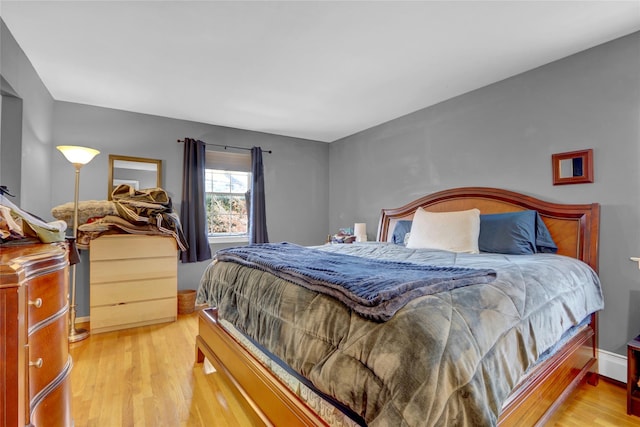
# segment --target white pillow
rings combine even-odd
[[[480,211],[474,208],[466,211],[446,212],[429,212],[419,207],[414,215],[409,237],[406,247],[411,248],[422,248],[446,250],[454,252],[479,253],[478,242],[480,227]]]

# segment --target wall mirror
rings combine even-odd
[[[145,158],[115,155],[109,155],[108,184],[108,200],[111,200],[111,195],[114,188],[121,184],[127,184],[137,189],[161,187],[162,169],[162,160]]]
[[[553,183],[555,185],[586,183],[590,183],[594,182],[593,171],[593,149],[582,150],[555,154],[552,155]]]

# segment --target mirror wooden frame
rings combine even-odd
[[[577,184],[582,183],[594,183],[593,166],[593,149],[587,149],[585,150],[581,150],[569,152],[553,154],[552,157],[553,185]],[[564,178],[561,174],[561,161],[568,160],[574,160],[576,159],[582,159],[582,174],[575,176],[566,176]]]
[[[123,161],[139,163],[148,163],[155,164],[157,173],[156,182],[155,187],[162,187],[162,161],[163,160],[128,156],[116,155],[109,155],[108,180],[108,200],[112,199],[111,195],[114,187],[113,183],[114,179],[114,165],[116,161]]]

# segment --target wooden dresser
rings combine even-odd
[[[105,235],[91,241],[90,246],[90,318],[91,332],[96,333],[177,320],[177,247],[175,239],[171,237],[148,235],[118,234],[116,235]]]
[[[69,426],[73,425],[71,413],[71,388],[70,373],[72,364],[68,349],[68,331],[69,313],[68,294],[68,261],[66,245],[62,243],[52,244],[33,244],[14,246],[4,246],[0,248],[0,355],[2,359],[0,367],[0,420],[3,426]]]

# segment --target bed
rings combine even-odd
[[[549,420],[555,410],[582,381],[597,383],[597,311],[603,307],[597,277],[599,204],[555,204],[510,191],[491,188],[470,187],[447,190],[428,195],[402,207],[382,210],[378,229],[377,244],[326,246],[323,251],[363,257],[377,257],[381,252],[419,264],[441,263],[476,268],[496,266],[497,276],[494,283],[474,285],[417,298],[404,305],[389,321],[381,322],[364,318],[334,299],[279,279],[270,273],[227,262],[214,262],[204,275],[198,293],[199,302],[207,302],[215,306],[200,313],[195,359],[200,363],[206,358],[228,379],[266,425],[286,426],[305,425],[540,425]],[[496,254],[468,254],[410,249],[389,242],[399,222],[413,219],[417,212],[458,212],[477,208],[483,215],[536,210],[557,246],[558,255],[545,253],[528,256]],[[451,333],[435,318],[413,318],[408,315],[435,316],[445,306],[448,313],[466,313],[455,304],[463,296],[497,306],[475,310],[480,314],[471,322],[469,313],[447,317],[447,329],[470,329],[473,345],[448,357],[441,349],[466,342]],[[582,284],[563,288],[565,277],[548,284],[538,277],[531,279],[524,272],[546,269],[566,270]],[[544,305],[559,305],[561,314],[543,313],[541,308],[530,309],[529,295],[556,293],[555,300]],[[284,295],[288,305],[294,307],[286,321],[271,319],[282,316],[282,307],[272,308],[273,295]],[[438,368],[420,368],[432,354],[419,347],[423,341],[438,349]],[[573,312],[567,308],[566,294],[585,294]],[[493,302],[486,293],[508,295],[507,302]],[[384,353],[358,347],[358,341],[374,341],[372,347]],[[520,277],[514,286],[502,283],[509,274]],[[326,341],[326,346],[308,340],[307,334]],[[455,359],[459,353],[470,353],[471,359]],[[356,372],[362,364],[374,374]],[[308,395],[317,390],[321,403]],[[307,353],[299,361],[293,353]],[[531,257],[534,266],[522,264]],[[337,414],[347,413],[346,421]],[[552,331],[550,338],[541,331]],[[336,348],[341,357],[333,357]],[[399,357],[400,363],[389,363]]]

